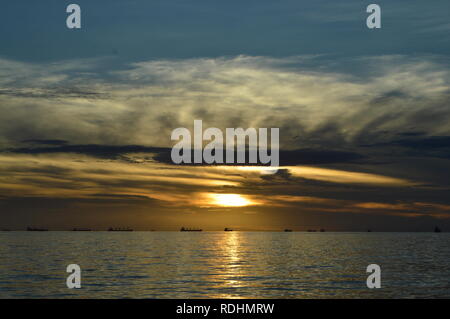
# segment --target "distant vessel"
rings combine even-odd
[[[440,233],[441,231],[441,229],[440,228],[436,226],[434,230],[435,233]]]
[[[113,228],[111,227],[107,230],[110,231],[133,231],[133,229],[127,228]]]
[[[194,229],[181,227],[180,231],[183,232],[190,232],[197,231],[195,232],[202,231],[202,229]]]
[[[320,232],[325,232],[325,229],[320,229]]]
[[[292,229],[284,229],[284,232],[292,232]]]
[[[306,231],[311,232],[315,232],[317,231],[313,229],[309,229]]]
[[[48,231],[48,229],[38,228],[31,227],[27,227],[27,231]]]
[[[87,228],[73,228],[72,231],[91,231],[91,229]]]
[[[233,230],[229,228],[225,228],[224,231],[233,231]]]

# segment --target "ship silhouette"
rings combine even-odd
[[[107,230],[110,231],[133,231],[133,229],[127,228],[113,228],[111,227]]]
[[[436,226],[434,230],[435,233],[440,233],[441,231],[441,229],[440,228]]]
[[[284,232],[292,232],[292,229],[284,229]]]
[[[87,228],[73,228],[72,231],[91,231],[91,229]]]
[[[48,229],[41,228],[27,227],[27,231],[48,231]]]
[[[233,230],[229,228],[225,228],[224,231],[233,231]]]
[[[202,229],[189,228],[181,227],[180,231],[183,232],[191,232],[196,231],[194,232],[202,231]]]

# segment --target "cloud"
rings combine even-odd
[[[276,174],[272,175],[262,176],[263,180],[273,181],[280,177],[285,180],[292,180],[295,178],[307,179],[331,183],[368,185],[375,185],[388,187],[391,186],[397,187],[406,186],[412,186],[418,184],[404,179],[369,173],[347,171],[343,170],[323,168],[319,167],[305,166],[283,166]],[[265,169],[262,167],[247,167],[239,167],[236,169],[246,172],[261,172]]]
[[[69,145],[67,141],[59,140],[26,140],[22,143],[31,144],[31,146],[13,148],[5,149],[4,151],[13,153],[24,154],[39,154],[70,153],[83,154],[101,158],[120,159],[133,161],[133,158],[125,156],[134,153],[148,153],[153,154],[153,160],[163,163],[173,164],[171,157],[171,148],[156,147],[137,145],[98,145],[94,144],[80,145]],[[322,150],[302,149],[300,150],[284,151],[280,150],[281,165],[314,164],[320,164],[349,162],[364,159],[364,156],[353,152]],[[190,166],[195,164],[180,164]]]
[[[420,202],[406,203],[388,203],[366,202],[359,203],[355,204],[354,203],[354,207],[361,208],[368,210],[379,211],[384,213],[401,214],[415,217],[422,216],[430,216],[438,218],[450,218],[450,205],[445,205],[433,203],[424,203]]]
[[[152,154],[165,153],[170,153],[170,148],[153,147],[149,147],[137,145],[98,145],[94,144],[80,145],[66,145],[67,141],[55,140],[27,140],[40,145],[41,143],[47,146],[13,148],[7,149],[4,151],[21,154],[43,154],[66,153],[83,154],[95,157],[109,159],[115,159],[132,160],[131,158],[127,158],[126,155],[132,153],[148,153]],[[46,145],[50,144],[50,146]],[[64,145],[57,145],[62,144]]]
[[[229,58],[206,58],[179,60],[156,60],[137,63],[107,71],[96,66],[95,62],[66,61],[47,65],[38,65],[7,60],[1,60],[2,81],[0,132],[2,144],[12,144],[29,139],[62,139],[74,144],[139,145],[170,147],[170,132],[177,127],[191,127],[195,118],[202,118],[205,125],[223,129],[227,127],[280,127],[282,149],[319,149],[354,152],[354,145],[385,142],[405,129],[420,130],[429,135],[441,135],[450,134],[448,126],[448,99],[450,76],[443,59],[427,56],[421,57],[390,56],[361,58],[354,73],[340,73],[329,60],[313,56],[281,58],[238,56]]]

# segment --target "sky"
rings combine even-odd
[[[323,229],[341,231],[430,231],[437,225],[445,230],[450,230],[450,67],[449,1],[377,1],[382,10],[382,29],[369,30],[365,25],[367,1],[173,1],[67,1],[46,0],[42,1],[9,1],[2,5],[0,21],[0,229],[23,229],[28,226],[53,229],[131,227],[137,230],[176,230],[182,226],[218,230],[228,227],[240,230]],[[262,174],[261,167],[186,165],[176,165],[170,160],[171,132],[178,127],[192,128],[194,119],[202,119],[204,127],[280,128],[280,168],[275,175]],[[72,31],[66,27],[66,5],[76,2],[81,7],[82,29]]]

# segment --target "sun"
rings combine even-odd
[[[247,199],[243,196],[238,194],[210,194],[211,199],[213,204],[219,206],[236,207],[240,207],[247,206],[253,204],[253,202]]]

